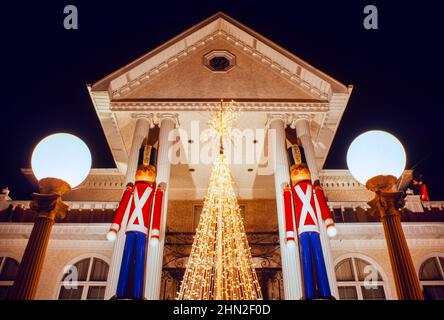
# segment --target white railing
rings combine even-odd
[[[444,201],[422,201],[424,208],[431,209],[433,208],[444,209]]]
[[[351,208],[354,210],[359,207],[367,211],[370,207],[367,202],[363,201],[342,201],[334,202],[336,201],[334,201],[327,202],[328,206],[329,206],[330,210],[337,209],[341,209],[342,212],[346,208]]]

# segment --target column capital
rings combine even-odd
[[[156,115],[156,124],[158,124],[160,128],[161,125],[164,120],[169,120],[174,122],[175,127],[179,126],[179,118],[177,113],[159,113],[157,114]]]
[[[36,212],[38,217],[43,217],[51,220],[55,220],[57,218],[64,218],[68,207],[62,200],[60,195],[56,194],[45,194],[33,193],[32,196],[33,199],[30,204],[30,208]]]
[[[134,119],[136,119],[136,121],[140,119],[144,119],[149,122],[149,127],[152,128],[154,127],[154,114],[152,113],[134,113],[130,116]]]
[[[404,192],[394,192],[390,191],[388,192],[383,191],[376,193],[374,198],[370,201],[368,203],[371,207],[379,211],[382,220],[388,216],[401,216],[400,208],[404,207],[405,201],[402,197]]]
[[[272,114],[267,114],[267,118],[266,127],[269,128],[272,122],[278,120],[283,122],[285,127],[287,125],[288,117],[288,115],[283,113],[274,113]]]
[[[314,117],[314,115],[310,114],[292,114],[288,116],[289,120],[289,124],[292,129],[296,129],[297,127],[297,123],[305,123],[302,125],[309,124]]]

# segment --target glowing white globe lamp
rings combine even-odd
[[[52,227],[56,220],[64,218],[68,205],[61,200],[61,195],[82,183],[89,173],[91,166],[91,154],[85,143],[76,136],[65,133],[58,133],[48,136],[39,142],[32,153],[31,166],[35,176],[38,180],[40,192],[31,194],[33,199],[30,204],[30,208],[37,213],[32,231],[21,262],[19,266],[13,288],[11,292],[11,298],[15,300],[29,300],[34,299],[40,276],[45,255],[50,238]]]
[[[394,276],[398,296],[399,300],[423,300],[423,295],[401,223],[401,209],[404,205],[403,192],[395,190],[394,186],[404,170],[406,163],[406,154],[401,142],[391,134],[383,131],[374,130],[366,132],[358,136],[351,144],[347,153],[347,164],[351,173],[356,180],[365,185],[367,189],[375,192],[375,197],[368,203],[372,209],[379,213],[384,230],[388,252]]]
[[[82,140],[72,134],[64,133],[57,133],[49,136],[40,141],[35,148],[32,154],[31,165],[34,175],[39,181],[51,179],[57,179],[66,182],[70,188],[74,188],[82,183],[88,175],[90,171],[92,162],[90,150]]]
[[[364,133],[355,138],[348,149],[347,156],[347,165],[353,177],[362,184],[374,191],[375,177],[385,177],[385,182],[393,186],[404,171],[406,163],[406,153],[400,141],[393,135],[384,131],[375,130]],[[377,189],[383,187],[378,185]]]

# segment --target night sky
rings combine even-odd
[[[1,148],[0,187],[9,186],[12,199],[27,199],[34,190],[20,172],[20,168],[29,166],[33,146],[46,135],[60,131],[72,133],[83,139],[92,151],[93,167],[115,167],[112,157],[85,85],[93,83],[218,11],[222,11],[283,47],[341,82],[354,85],[354,90],[327,159],[326,168],[337,169],[347,168],[345,159],[348,146],[358,134],[371,129],[386,130],[396,135],[404,144],[408,157],[408,168],[423,174],[432,200],[444,200],[443,171],[444,126],[443,95],[444,88],[443,9],[437,7],[438,1],[423,1],[410,5],[395,1],[296,1],[216,1],[124,1],[118,4],[113,1],[58,1],[32,3],[2,2],[0,23],[2,67],[1,86],[3,90],[1,101]],[[379,14],[379,30],[368,31],[363,28],[363,9],[366,4],[376,4]],[[70,3],[76,5],[79,11],[79,30],[65,30],[63,26],[63,8]]]

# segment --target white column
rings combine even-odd
[[[310,120],[309,116],[305,115],[298,115],[291,125],[291,129],[296,129],[297,137],[299,138],[303,148],[306,161],[310,171],[311,175],[313,181],[319,180],[319,171],[317,167],[314,147],[311,136],[310,131]]]
[[[139,151],[143,141],[148,135],[152,120],[152,115],[138,115],[136,121],[130,153],[128,158],[127,169],[125,176],[125,187],[128,182],[134,182],[136,172],[138,163]],[[125,240],[126,238],[124,225],[127,218],[125,216],[122,222],[122,227],[117,234],[117,236],[114,244],[110,267],[108,275],[107,284],[105,295],[105,299],[109,299],[114,296],[116,292],[119,275]]]
[[[286,126],[286,116],[279,114],[269,116],[269,130],[275,130],[275,140],[270,142],[274,145],[272,158],[274,163],[275,175],[274,173],[275,181],[276,205],[277,209],[281,259],[285,297],[286,300],[294,300],[301,299],[302,295],[302,287],[300,263],[297,239],[295,239],[296,243],[296,247],[289,247],[286,242],[285,213],[283,198],[283,185],[288,184],[290,179],[288,162],[287,158],[285,126]],[[273,136],[270,134],[269,139]]]
[[[169,153],[174,141],[168,139],[171,131],[174,130],[177,120],[177,115],[173,114],[158,114],[160,128],[157,164],[157,171],[156,184],[164,183],[166,187],[164,192],[161,219],[159,241],[156,247],[148,245],[148,251],[145,281],[145,298],[149,300],[158,300],[160,297],[160,290],[163,261],[163,254],[167,216],[168,202],[168,195],[171,167],[171,163],[169,157]]]
[[[292,123],[291,127],[296,129],[296,132],[304,150],[305,158],[311,174],[312,180],[314,182],[319,179],[319,171],[317,166],[314,146],[310,132],[310,118],[306,115],[298,115],[296,119]],[[335,273],[333,259],[331,251],[330,239],[327,234],[326,227],[322,217],[318,215],[320,230],[320,235],[324,258],[331,292],[333,296],[337,298],[339,297],[338,293]]]

